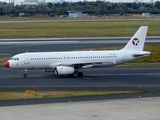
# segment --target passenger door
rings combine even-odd
[[[26,53],[24,56],[24,64],[29,64],[29,55]]]

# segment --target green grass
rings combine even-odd
[[[130,94],[145,93],[156,92],[160,92],[160,91],[156,90],[134,90],[124,91],[118,90],[120,91],[113,91],[115,90],[109,91],[106,90],[102,91],[48,91],[42,92],[38,91],[37,93],[36,90],[34,95],[28,95],[24,93],[26,92],[0,92],[0,101],[5,101],[18,100],[22,100],[37,99],[54,98],[66,98],[77,97],[81,97],[98,96],[105,96],[109,95],[126,94]]]
[[[100,21],[96,20],[98,21],[87,21],[67,22],[57,22],[37,23],[0,23],[0,38],[56,38],[75,37],[129,37],[133,35],[140,26],[145,25],[149,26],[148,36],[160,36],[160,31],[159,33],[160,27],[160,21],[158,20],[132,20],[134,21],[128,20],[119,21],[107,20]]]
[[[149,51],[153,54],[149,56],[142,59],[136,60],[132,62],[136,63],[140,63],[143,62],[148,63],[152,62],[153,63],[158,63],[159,62],[160,64],[160,44],[152,44],[148,45],[145,45],[144,50]]]
[[[4,63],[12,57],[7,57],[5,58],[0,58],[0,66],[4,66]]]
[[[121,66],[125,67],[123,66],[130,67],[156,67],[160,66],[160,62],[156,63],[126,63],[118,65],[116,65],[120,67]]]

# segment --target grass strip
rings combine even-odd
[[[159,67],[160,66],[160,62],[156,63],[126,63],[118,65],[117,66],[121,67],[121,66],[125,67],[123,66],[130,67]]]
[[[24,92],[0,92],[0,100],[1,102],[4,101],[22,100],[41,99],[54,98],[65,98],[82,97],[99,96],[115,95],[122,94],[130,94],[147,93],[156,92],[160,92],[160,90],[137,90],[121,91],[122,90],[114,91],[115,90],[111,91],[106,90],[104,91],[51,91],[41,92],[39,91],[34,93],[36,94],[32,95],[25,94],[25,90]]]
[[[6,57],[4,58],[0,58],[0,66],[4,66],[4,63],[12,57]]]
[[[98,21],[86,21],[66,22],[68,21],[60,22],[44,22],[40,23],[36,22],[26,23],[0,23],[0,38],[27,38],[63,38],[70,37],[68,38],[79,37],[128,37],[133,35],[141,25],[149,26],[149,28],[147,36],[160,36],[160,31],[159,33],[160,26],[160,22],[158,19],[157,21],[153,20],[130,20],[116,21],[110,20],[102,21],[96,20]]]

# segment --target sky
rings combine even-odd
[[[135,0],[105,0],[105,1],[110,1],[110,2],[134,2]],[[78,1],[84,1],[84,0],[63,0],[68,2],[68,1],[72,1],[73,2],[75,1],[78,2]],[[142,2],[150,2],[151,0],[138,0],[138,1],[142,1]],[[46,2],[60,1],[59,0],[46,0]],[[9,0],[0,0],[1,2],[7,2],[8,4]],[[23,2],[24,0],[14,0],[15,2]],[[96,0],[88,0],[88,1],[96,1]],[[153,1],[160,1],[160,0],[153,0]],[[87,1],[87,0],[86,0]]]

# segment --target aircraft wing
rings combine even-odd
[[[73,63],[67,64],[69,63],[64,64],[66,63],[59,64],[58,66],[71,66],[77,69],[78,68],[89,68],[100,65],[109,65],[107,66],[116,64],[116,62],[114,61],[102,61],[100,62],[85,62]]]

